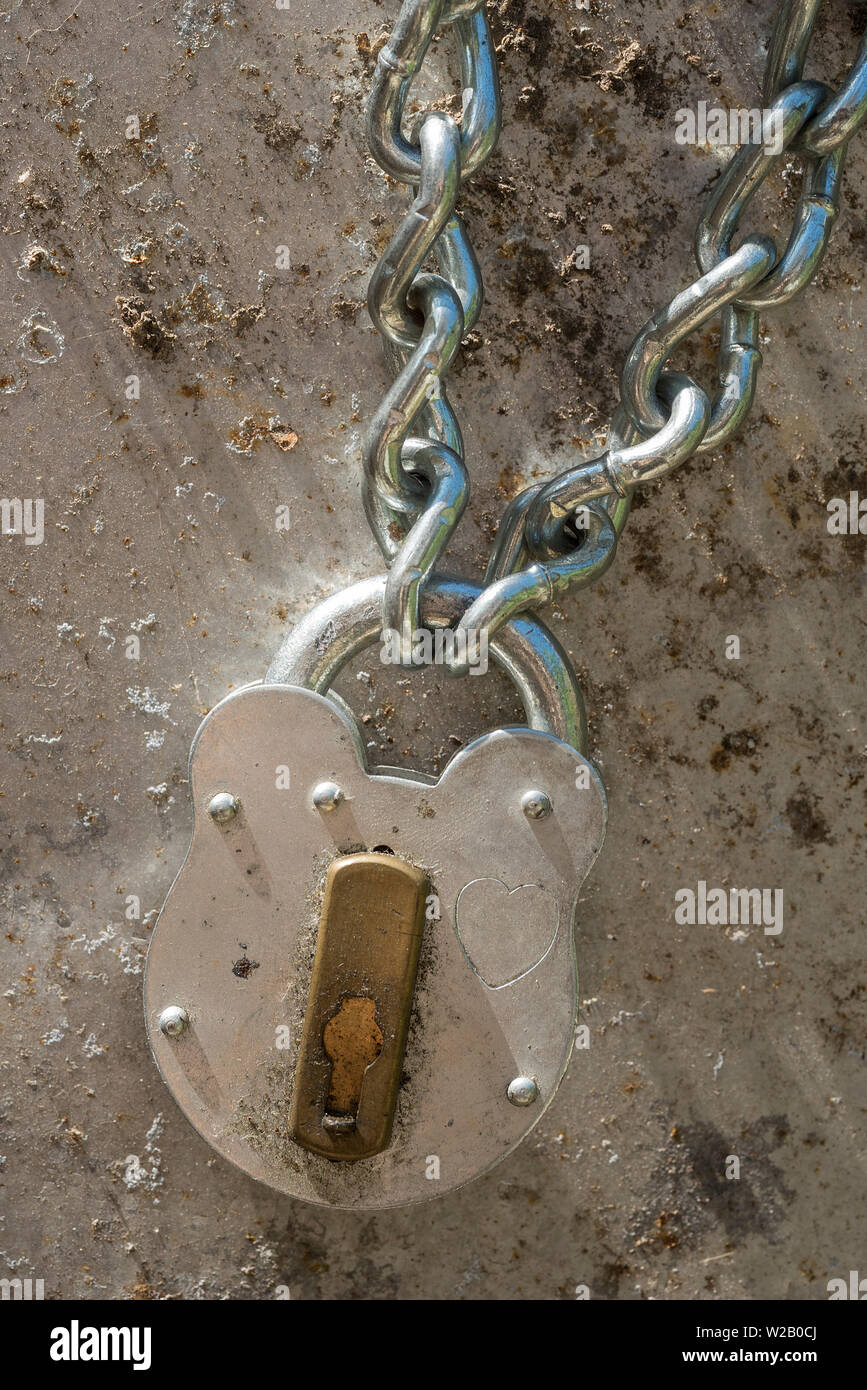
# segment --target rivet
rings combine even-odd
[[[189,1016],[182,1007],[173,1005],[164,1009],[159,1018],[160,1031],[167,1037],[176,1038],[185,1032],[189,1025]]]
[[[526,1076],[519,1076],[509,1084],[507,1092],[508,1100],[514,1105],[521,1107],[529,1106],[537,1100],[539,1093],[538,1085],[534,1079]]]
[[[525,792],[521,799],[521,807],[527,819],[536,820],[544,818],[551,814],[553,807],[551,800],[545,792],[536,789]]]
[[[322,813],[328,813],[334,811],[344,799],[344,794],[341,788],[331,781],[319,783],[313,790],[312,798],[314,807]]]
[[[208,807],[209,814],[216,823],[225,824],[232,820],[237,814],[240,809],[240,802],[234,795],[228,792],[218,792],[211,800]]]

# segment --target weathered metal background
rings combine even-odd
[[[45,500],[44,543],[2,537],[3,997],[0,1001],[0,1274],[44,1278],[47,1296],[269,1298],[282,1286],[295,1298],[571,1299],[581,1284],[596,1298],[825,1298],[827,1278],[863,1267],[867,1024],[863,995],[864,537],[828,534],[825,502],[862,485],[864,449],[864,139],[850,154],[843,215],[816,287],[764,323],[765,368],[751,428],[718,456],[699,459],[638,501],[612,571],[552,618],[586,685],[594,755],[608,783],[612,825],[578,913],[581,990],[591,1046],[577,1052],[559,1096],[529,1141],[486,1179],[429,1207],[362,1216],[311,1208],[270,1193],[216,1157],[186,1123],[161,1083],[146,1046],[139,991],[148,932],[189,841],[187,749],[201,715],[231,688],[261,675],[286,630],[315,599],[381,566],[359,506],[359,440],[387,376],[363,304],[366,279],[406,201],[366,157],[361,114],[377,41],[396,14],[396,1],[293,0],[287,9],[240,0],[112,6],[0,2],[6,93],[2,106],[2,352],[3,496]],[[502,0],[490,6],[500,52],[506,123],[500,149],[462,202],[488,285],[488,304],[454,374],[475,493],[454,549],[453,568],[478,577],[504,500],[589,446],[614,405],[619,361],[646,314],[692,277],[690,243],[701,198],[723,155],[674,144],[675,111],[702,100],[754,106],[775,4]],[[435,771],[473,732],[515,715],[513,695],[495,676],[447,686],[415,677],[405,686],[368,663],[342,684],[367,727],[373,758]],[[676,924],[674,893],[696,883],[784,889],[784,931]],[[828,3],[809,72],[835,83],[852,60],[865,9]],[[799,182],[794,164],[769,188],[755,219],[785,235]],[[431,62],[443,84],[453,72],[444,41]],[[711,333],[690,360],[711,369]],[[725,659],[727,635],[740,635],[741,660]],[[726,1156],[741,1158],[741,1178],[725,1179]],[[589,245],[590,271],[569,257]]]

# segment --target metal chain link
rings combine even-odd
[[[521,553],[540,560],[562,553],[568,534],[568,521],[580,507],[619,507],[614,525],[618,536],[628,513],[629,498],[636,485],[662,477],[695,453],[718,448],[739,428],[752,406],[761,359],[758,344],[759,310],[776,307],[803,290],[818,273],[838,210],[841,176],[848,142],[867,118],[867,40],[863,40],[848,76],[836,96],[824,84],[800,81],[820,0],[784,0],[769,47],[764,86],[768,128],[781,131],[780,148],[772,152],[763,144],[742,146],[733,157],[710,196],[696,230],[695,253],[702,276],[646,322],[628,351],[621,374],[621,405],[613,420],[606,453],[534,488],[532,500],[518,497],[506,512],[489,572],[491,578],[503,576],[510,554]],[[779,257],[773,242],[763,236],[748,237],[734,252],[731,245],[750,200],[790,151],[804,157],[803,184],[787,246]],[[711,401],[691,378],[664,369],[673,349],[719,314],[718,386]],[[521,531],[520,548],[510,533]]]
[[[598,579],[613,559],[635,487],[664,476],[696,453],[718,448],[738,430],[752,407],[760,367],[759,312],[779,306],[803,290],[817,276],[837,215],[847,144],[867,118],[867,37],[862,41],[853,66],[836,95],[823,83],[801,80],[820,0],[784,0],[769,47],[764,84],[765,128],[780,132],[776,148],[745,143],[734,156],[712,190],[695,233],[695,255],[701,275],[645,323],[627,353],[620,379],[621,404],[611,419],[606,452],[518,495],[504,512],[486,574],[486,587],[462,617],[458,629],[493,632],[516,614]],[[405,0],[391,38],[380,52],[367,112],[367,136],[373,154],[386,173],[416,187],[416,198],[371,278],[367,302],[396,378],[371,422],[364,449],[365,511],[390,568],[383,605],[383,626],[400,632],[418,629],[420,592],[466,507],[469,489],[460,430],[441,381],[464,335],[476,321],[483,301],[480,273],[465,230],[453,208],[461,183],[492,153],[500,128],[499,88],[484,0]],[[441,112],[428,112],[417,121],[415,143],[402,132],[408,92],[436,32],[451,25],[457,40],[465,105],[461,127]],[[731,249],[747,206],[768,177],[793,152],[804,160],[802,187],[790,235],[782,255],[770,238],[753,234]],[[711,398],[690,376],[667,368],[671,355],[689,336],[719,317],[718,384]],[[441,274],[422,273],[428,255],[434,255]],[[449,667],[454,675],[467,669],[456,657]]]
[[[384,341],[386,358],[396,377],[371,421],[364,447],[364,498],[367,517],[390,568],[383,604],[383,628],[409,634],[418,630],[421,589],[464,511],[469,493],[460,427],[447,397],[443,379],[465,333],[471,330],[481,310],[483,293],[477,261],[455,205],[461,183],[482,165],[497,143],[501,120],[500,94],[492,41],[483,0],[405,0],[390,38],[379,54],[366,116],[367,139],[374,157],[387,174],[415,186],[415,199],[372,275],[368,291],[369,312]],[[409,91],[436,32],[448,26],[454,32],[460,60],[463,114],[460,128],[450,115],[431,110],[416,121],[414,143],[402,131]],[[429,256],[434,256],[440,274],[421,271]],[[412,664],[412,643],[406,643],[406,663]]]

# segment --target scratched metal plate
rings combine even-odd
[[[145,1006],[151,1045],[164,1078],[187,1117],[216,1150],[265,1183],[311,1202],[350,1207],[385,1207],[423,1200],[472,1180],[511,1150],[534,1125],[552,1098],[568,1061],[574,1034],[577,985],[572,924],[579,887],[600,850],[606,822],[605,796],[597,774],[573,748],[546,734],[516,728],[487,734],[457,754],[437,783],[367,772],[353,726],[327,698],[293,687],[256,684],[225,699],[202,723],[190,758],[195,825],[191,847],[154,931],[146,973]],[[335,855],[384,845],[428,871],[439,917],[426,925],[392,1142],[386,1153],[350,1164],[337,1164],[301,1150],[286,1137],[293,1082],[325,873]],[[217,826],[206,811],[212,795],[224,789],[239,797],[243,810],[229,826]],[[555,808],[548,818],[530,822],[521,811],[520,796],[531,786],[547,792]],[[161,1035],[158,1015],[171,1003],[187,1009],[191,1027],[177,1040]],[[515,1108],[505,1094],[512,1078],[534,1076],[541,1094],[534,1106]],[[342,787],[346,800],[329,815],[313,809],[311,790],[325,779]]]

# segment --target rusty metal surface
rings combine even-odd
[[[763,323],[764,374],[746,432],[639,500],[612,571],[553,622],[585,683],[593,755],[608,781],[611,821],[606,847],[582,895],[579,945],[588,1047],[577,1052],[556,1101],[528,1141],[488,1178],[422,1212],[330,1213],[275,1195],[215,1157],[173,1105],[149,1057],[139,1004],[143,950],[191,832],[186,753],[200,716],[231,688],[261,676],[287,629],[319,597],[380,567],[359,506],[361,431],[387,379],[362,303],[366,279],[406,201],[366,163],[361,112],[375,43],[395,6],[296,0],[289,12],[227,0],[215,11],[196,0],[137,11],[12,4],[0,6],[8,94],[2,126],[3,335],[0,350],[5,495],[45,500],[44,543],[4,536],[2,626],[4,994],[0,1019],[0,1271],[45,1279],[47,1295],[120,1297],[295,1297],[573,1298],[579,1285],[598,1298],[825,1298],[827,1279],[863,1266],[865,1010],[862,984],[864,535],[830,535],[825,504],[864,485],[864,137],[851,150],[841,218],[816,287]],[[651,309],[684,283],[695,214],[721,156],[674,144],[675,111],[684,104],[757,102],[772,0],[742,6],[502,0],[492,6],[507,120],[499,151],[463,201],[488,288],[488,305],[453,374],[475,492],[455,544],[455,564],[477,581],[504,501],[523,483],[552,472],[610,415],[623,351]],[[379,760],[434,771],[479,728],[519,717],[512,693],[495,674],[459,685],[385,673],[368,662],[342,682]],[[675,893],[698,883],[783,889],[785,928],[677,923]],[[842,2],[826,8],[815,51],[815,75],[834,82],[852,58],[865,10]],[[796,168],[769,188],[755,225],[786,228],[799,188]],[[740,660],[724,656],[729,635],[741,637]],[[725,1179],[726,1157],[740,1158],[740,1178]]]

